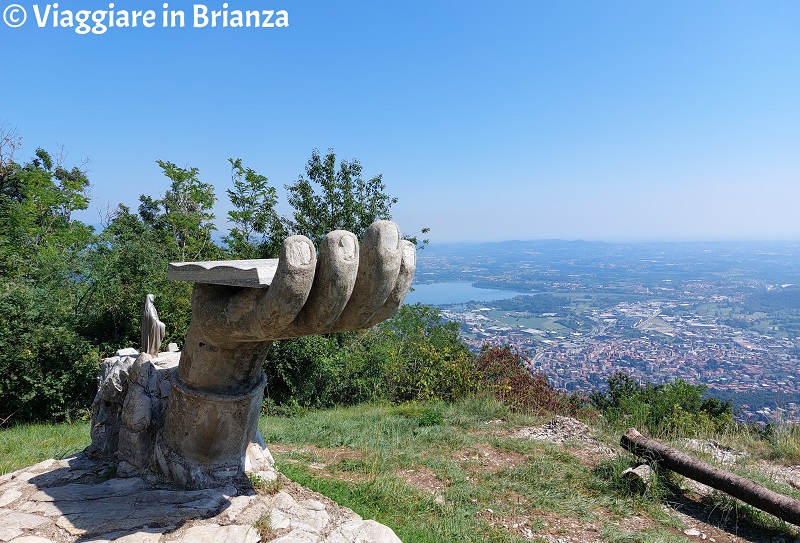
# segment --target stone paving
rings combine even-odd
[[[279,543],[402,543],[391,529],[374,521],[364,520],[354,512],[286,479],[276,472],[259,474],[273,493],[255,491],[249,484],[190,491],[152,485],[140,478],[116,478],[113,464],[93,461],[82,453],[63,460],[48,460],[27,468],[0,476],[0,543],[64,543],[68,542],[167,543],[252,543],[271,541]]]

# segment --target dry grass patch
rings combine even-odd
[[[401,478],[407,484],[432,494],[438,494],[450,485],[450,481],[439,477],[433,470],[425,466],[417,465],[411,469],[395,470],[395,475]]]
[[[490,526],[496,528],[500,528],[527,539],[531,539],[537,532],[538,528],[536,519],[532,520],[528,516],[520,515],[498,514],[491,507],[478,512],[475,516]]]
[[[571,543],[598,543],[602,542],[601,533],[602,527],[599,523],[563,516],[551,511],[547,511],[532,515],[531,518],[537,519],[539,530],[533,534],[548,542]]]
[[[527,458],[524,454],[516,452],[500,450],[487,443],[478,443],[464,450],[457,451],[452,454],[452,458],[460,463],[469,472],[475,474],[482,474],[486,473],[495,474],[507,468],[512,468],[517,467],[525,463]]]

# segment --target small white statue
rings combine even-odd
[[[165,324],[159,320],[157,311],[154,305],[154,294],[147,294],[143,306],[141,316],[141,351],[149,354],[154,357],[158,356],[159,349],[165,335]]]

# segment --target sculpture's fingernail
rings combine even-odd
[[[288,244],[286,248],[286,256],[290,264],[294,266],[307,266],[312,260],[313,256],[312,252],[313,250],[309,243],[304,240],[297,240]]]
[[[413,243],[407,242],[401,244],[403,255],[403,262],[407,265],[414,265],[416,257],[416,249]]]
[[[349,261],[353,260],[357,253],[357,240],[353,234],[341,236],[338,242],[338,251],[340,258]]]
[[[388,250],[396,250],[400,239],[400,232],[398,227],[394,223],[387,221],[382,221],[379,230],[379,242],[382,247]]]

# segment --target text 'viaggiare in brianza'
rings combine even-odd
[[[123,9],[112,2],[107,5],[107,9],[66,9],[57,3],[47,4],[33,4],[26,8],[19,4],[13,4],[6,7],[3,13],[3,19],[6,25],[14,28],[33,23],[39,28],[55,28],[70,29],[79,34],[103,34],[112,29],[139,28],[287,28],[289,24],[289,14],[287,10],[263,9],[234,9],[226,2],[217,7],[204,4],[193,4],[191,10],[173,9],[165,2],[159,10],[147,9]],[[29,19],[28,13],[33,14]]]

